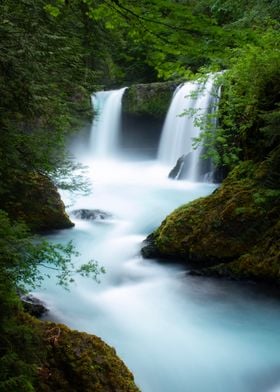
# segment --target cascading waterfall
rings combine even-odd
[[[90,139],[91,150],[97,158],[104,158],[108,156],[113,156],[117,154],[121,117],[121,107],[122,97],[126,88],[125,87],[118,90],[102,91],[95,93],[92,97],[93,108],[98,113],[93,122],[91,133],[91,141]]]
[[[100,113],[93,127],[92,137],[93,151],[76,149],[78,143],[73,144],[74,153],[78,160],[89,167],[88,176],[94,194],[77,195],[69,212],[87,210],[93,215],[103,214],[104,219],[83,219],[81,214],[72,214],[72,220],[76,223],[73,229],[50,233],[48,239],[53,242],[66,243],[71,240],[80,254],[74,260],[76,267],[88,260],[97,260],[106,270],[100,285],[79,276],[75,276],[75,283],[68,292],[55,283],[56,268],[48,272],[54,278],[44,282],[34,295],[47,303],[50,311],[46,317],[66,324],[73,328],[98,335],[115,348],[120,356],[132,371],[142,392],[179,392],[186,391],[203,392],[207,391],[224,392],[280,392],[280,352],[278,347],[280,324],[280,302],[264,299],[255,289],[242,287],[238,282],[205,279],[186,274],[185,267],[177,265],[178,260],[170,260],[170,265],[160,264],[155,260],[143,261],[139,254],[142,242],[147,235],[155,230],[170,212],[184,203],[213,192],[216,186],[207,182],[171,181],[166,177],[166,167],[157,161],[147,161],[144,154],[141,161],[117,159],[107,159],[120,152],[117,144],[119,124],[113,124],[114,118],[119,118],[122,91],[99,92],[93,97],[95,109]],[[186,108],[184,96],[193,90],[198,91],[199,84],[189,83],[179,89],[173,99],[183,101],[181,108],[175,108],[174,121],[178,120],[175,116]],[[202,107],[202,101],[209,105],[209,93],[203,98],[192,99],[191,107]],[[64,202],[71,204],[71,196],[64,192]],[[175,153],[174,162],[185,150]]]
[[[217,105],[217,88],[215,84],[215,75],[210,75],[206,81],[202,83],[197,81],[186,82],[178,87],[175,92],[167,114],[163,129],[159,147],[158,158],[160,162],[172,168],[176,163],[178,159],[184,155],[190,154],[186,178],[191,181],[195,181],[199,179],[200,171],[200,157],[203,149],[200,145],[194,150],[193,145],[194,139],[199,136],[201,129],[195,123],[194,117],[191,114],[199,118],[212,112]]]
[[[214,115],[217,110],[219,103],[219,102],[221,95],[221,85],[215,85],[212,87],[212,91],[208,108],[208,113],[210,116],[208,120],[208,124],[212,126],[211,127],[214,133],[216,130],[218,125],[218,121],[217,116]],[[208,182],[213,182],[214,178],[215,166],[212,160],[210,158],[209,160],[210,162],[208,170],[206,174],[204,174],[203,179]]]

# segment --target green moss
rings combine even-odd
[[[123,99],[123,109],[124,113],[129,114],[140,116],[143,115],[148,115],[157,118],[164,118],[170,103],[172,96],[174,90],[176,86],[173,82],[166,82],[164,83],[159,83],[143,84],[133,85],[126,90]]]
[[[50,322],[42,322],[22,312],[17,322],[23,330],[27,328],[32,335],[32,346],[25,346],[32,351],[30,363],[30,370],[32,370],[33,378],[32,385],[37,392],[66,392],[70,391],[77,392],[110,392],[114,391],[131,392],[140,392],[135,384],[133,376],[122,361],[117,355],[115,349],[109,346],[95,335],[90,335],[86,333],[71,330],[64,325]]]
[[[279,221],[268,230],[267,230],[261,239],[248,252],[232,262],[228,264],[223,264],[213,267],[207,271],[204,272],[209,275],[214,274],[240,279],[253,279],[257,281],[270,282],[280,284],[280,221]]]
[[[65,211],[65,207],[56,188],[48,177],[45,176],[38,173],[27,174],[25,178],[21,178],[17,186],[12,200],[7,200],[4,206],[5,210],[8,211],[9,215],[15,219],[25,221],[33,231],[41,231],[66,228],[72,227],[73,225]]]
[[[94,391],[98,392],[121,391],[134,392],[139,391],[134,382],[132,373],[128,370],[122,361],[118,358],[114,349],[109,346],[96,336],[71,330],[64,325],[51,323],[45,323],[41,325],[42,336],[47,347],[47,354],[46,361],[39,370],[37,391],[51,392],[52,391],[70,391],[68,390],[88,392]]]
[[[72,91],[69,100],[69,106],[71,117],[71,123],[74,128],[81,128],[85,123],[89,123],[91,121],[93,113],[91,101],[89,92],[85,88],[81,86],[76,86],[75,91]]]
[[[238,277],[243,276],[254,278],[260,278],[278,281],[280,264],[279,247],[279,223],[280,209],[279,205],[280,193],[278,189],[270,189],[264,185],[267,172],[264,165],[257,166],[250,162],[244,162],[233,170],[224,182],[221,187],[208,197],[198,199],[177,209],[166,218],[154,233],[153,240],[155,246],[161,256],[183,259],[189,265],[196,268],[201,268],[219,265],[219,267],[208,270],[216,273]]]

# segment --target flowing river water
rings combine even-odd
[[[215,188],[215,184],[171,180],[167,178],[166,168],[157,160],[109,159],[95,158],[87,148],[83,150],[76,148],[77,159],[88,165],[92,191],[90,195],[76,197],[69,208],[70,212],[77,209],[99,209],[112,215],[106,219],[85,220],[72,217],[76,227],[59,231],[47,236],[51,241],[65,243],[71,239],[81,255],[74,261],[78,264],[94,258],[106,269],[106,274],[101,276],[101,284],[79,276],[69,291],[65,291],[50,278],[34,294],[46,302],[50,310],[48,317],[66,324],[72,328],[98,335],[115,348],[118,354],[134,374],[136,383],[143,392],[280,392],[280,305],[278,300],[260,293],[256,286],[206,278],[188,276],[184,268],[177,264],[161,264],[156,260],[144,260],[140,254],[141,243],[150,232],[157,227],[167,214],[183,203],[211,193]],[[68,194],[62,194],[66,204],[71,202]]]

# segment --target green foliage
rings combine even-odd
[[[97,81],[93,66],[96,56],[96,46],[88,47],[93,41],[96,30],[86,14],[87,9],[83,2],[73,1],[68,7],[63,0],[51,5],[42,0],[37,1],[29,0],[21,1],[5,0],[0,3],[1,20],[0,31],[1,38],[0,79],[1,96],[0,101],[0,309],[0,328],[1,336],[0,359],[0,391],[33,391],[33,363],[37,361],[35,346],[36,334],[22,323],[19,316],[22,309],[15,291],[20,287],[34,287],[41,283],[42,279],[52,274],[60,284],[67,288],[76,273],[98,279],[99,274],[105,271],[94,261],[81,265],[75,265],[74,260],[76,253],[71,243],[64,245],[54,245],[33,236],[25,224],[16,220],[27,217],[31,210],[33,221],[26,219],[30,224],[38,218],[31,203],[39,191],[36,203],[40,202],[41,222],[47,206],[46,197],[52,188],[43,190],[43,185],[51,178],[61,186],[73,189],[81,186],[81,177],[72,177],[69,182],[69,173],[73,172],[74,167],[64,150],[65,139],[71,130],[79,127],[91,118],[91,111],[89,95]]]
[[[76,267],[72,261],[73,256],[78,256],[71,242],[65,245],[59,244],[51,244],[45,240],[34,239],[25,224],[21,223],[12,223],[9,219],[6,213],[0,210],[0,251],[1,259],[0,266],[1,276],[5,276],[12,284],[18,287],[36,287],[45,277],[49,277],[49,270],[55,271],[56,278],[59,284],[66,288],[74,281],[73,275],[79,273],[83,276],[90,276],[96,279],[99,274],[104,272],[104,268],[99,268],[97,263],[93,261]]]
[[[264,182],[266,186],[270,187],[271,188],[280,189],[280,175],[279,171],[280,163],[280,146],[278,145],[268,156],[266,160],[266,163],[268,167],[268,172]]]
[[[91,190],[87,176],[87,166],[81,164],[76,162],[74,158],[70,156],[64,159],[59,166],[54,168],[50,174],[50,178],[55,185],[60,189],[71,191],[76,193],[88,194]],[[68,174],[72,172],[72,175]]]
[[[234,51],[230,69],[225,74],[224,79],[223,98],[221,104],[220,114],[221,122],[226,138],[230,140],[230,146],[239,147],[243,152],[238,156],[243,159],[255,159],[262,160],[271,148],[272,135],[261,133],[260,130],[262,127],[267,130],[271,121],[277,113],[279,98],[280,74],[280,53],[278,45],[279,39],[279,32],[272,30],[265,33],[259,41],[257,45],[251,45],[241,50]],[[270,132],[275,133],[274,147],[278,141],[276,133],[277,129],[273,128],[273,132],[270,125]]]
[[[85,28],[83,22],[83,13],[79,7],[79,2],[73,4],[77,12],[73,14],[68,8],[63,8],[59,16],[55,19],[44,10],[45,2],[41,0],[36,2],[29,0],[18,2],[11,0],[4,0],[0,6],[0,12],[3,19],[0,28],[1,39],[0,80],[1,95],[0,102],[0,110],[1,114],[0,125],[1,132],[0,141],[0,154],[1,158],[0,167],[0,202],[8,198],[12,192],[12,184],[26,172],[35,171],[48,174],[64,165],[66,157],[64,150],[64,140],[70,129],[89,119],[91,114],[89,95],[88,91],[95,79],[94,74],[87,64],[89,56],[84,45],[85,39]],[[73,31],[73,23],[77,25]],[[65,2],[60,2],[60,8]],[[67,173],[71,173],[71,166]]]
[[[126,56],[120,57],[127,69],[132,67],[131,60],[134,61],[133,70],[139,68],[139,62],[144,63],[157,71],[159,77],[165,79],[174,79],[187,76],[189,70],[196,71],[202,66],[213,66],[217,69],[225,68],[228,64],[228,49],[241,47],[250,42],[254,42],[261,33],[270,26],[276,27],[279,20],[279,6],[276,1],[263,0],[246,2],[239,0],[238,4],[232,1],[201,0],[197,1],[190,0],[180,2],[163,0],[143,1],[136,3],[131,0],[110,0],[99,4],[92,0],[87,0],[90,17],[97,22],[103,21],[103,25],[107,32],[114,32],[114,38],[122,37],[126,45],[121,47],[126,50]],[[118,61],[119,57],[113,56]]]
[[[275,105],[275,109],[270,111],[264,111],[261,115],[260,113],[260,118],[262,121],[264,125],[260,128],[260,130],[264,135],[266,140],[266,144],[271,147],[279,143],[280,137],[280,111],[279,107],[280,103],[276,103]]]
[[[206,63],[210,64],[210,58],[219,53],[215,58],[222,57],[222,52],[216,43],[220,33],[213,20],[203,13],[197,15],[193,15],[193,6],[186,3],[171,1],[154,1],[149,2],[143,1],[137,4],[132,1],[110,1],[103,3],[97,7],[94,2],[88,1],[90,8],[90,16],[95,20],[105,19],[104,27],[109,30],[113,30],[117,33],[121,31],[122,35],[127,37],[128,56],[141,61],[156,70],[160,78],[169,79],[175,79],[186,75],[187,68],[194,70]]]
[[[211,157],[216,165],[225,166],[232,168],[242,160],[251,159],[258,161],[265,159],[269,152],[279,146],[279,101],[280,79],[280,65],[279,32],[271,28],[261,36],[255,44],[248,45],[243,48],[233,49],[229,63],[230,67],[226,72],[217,75],[217,84],[221,86],[222,94],[218,110],[201,117],[195,113],[189,113],[195,116],[196,124],[202,129],[202,133],[195,143],[202,143],[206,148],[206,157]]]
[[[35,390],[32,385],[32,371],[31,373],[32,366],[29,366],[13,352],[6,355],[0,358],[0,368],[1,372],[0,385],[0,391],[11,392],[19,391],[24,392],[34,392]]]
[[[0,333],[1,337],[0,356],[0,391],[26,391],[24,392],[35,391],[33,382],[36,370],[42,357],[43,351],[39,349],[39,355],[36,348],[40,339],[37,331],[21,320],[22,309],[17,292],[40,285],[43,279],[51,276],[66,289],[74,280],[74,275],[78,274],[98,280],[99,274],[104,273],[104,269],[99,267],[97,262],[93,261],[80,265],[75,265],[73,258],[78,255],[71,242],[65,245],[57,244],[52,244],[39,238],[34,238],[24,223],[11,222],[6,213],[0,209]],[[38,364],[34,368],[34,363]]]

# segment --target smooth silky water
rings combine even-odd
[[[117,352],[134,374],[136,383],[143,392],[280,392],[280,305],[276,299],[259,294],[256,286],[189,276],[180,264],[161,264],[154,260],[144,260],[140,255],[141,244],[147,235],[158,226],[168,213],[181,204],[210,193],[216,188],[214,184],[167,180],[167,168],[156,161],[142,161],[102,158],[95,159],[89,152],[78,149],[78,159],[88,165],[92,191],[90,195],[77,197],[69,208],[70,212],[78,208],[100,209],[112,214],[111,218],[104,220],[88,221],[72,218],[75,224],[73,229],[59,231],[49,236],[50,241],[65,243],[71,239],[81,255],[74,261],[78,264],[95,258],[106,270],[106,274],[101,276],[101,283],[77,276],[69,292],[56,285],[55,280],[49,280],[34,294],[46,302],[50,310],[48,318],[65,323],[70,327],[98,335],[115,348]],[[66,204],[70,203],[69,195],[62,194]]]

